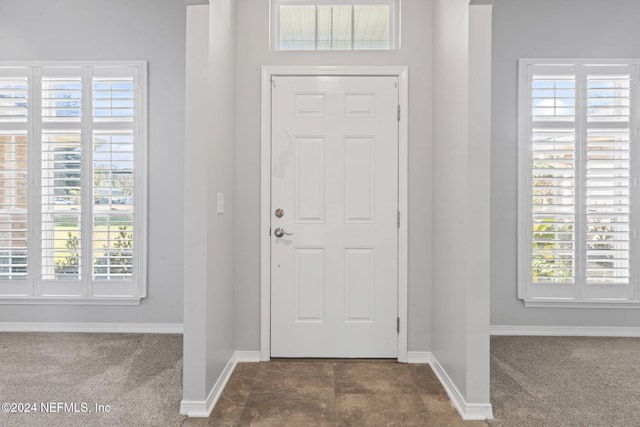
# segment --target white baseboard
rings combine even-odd
[[[180,408],[180,414],[186,415],[190,417],[199,418],[205,418],[209,417],[215,406],[238,363],[247,363],[260,362],[260,351],[235,351],[232,355],[207,397],[205,401],[188,401],[182,400]]]
[[[407,363],[412,364],[431,364],[433,360],[433,356],[431,352],[425,352],[409,351],[407,354]]]
[[[493,419],[492,404],[481,404],[467,403],[464,398],[446,372],[433,355],[431,353],[431,367],[446,391],[455,408],[456,408],[463,420],[489,420]]]
[[[151,333],[174,334],[183,334],[183,323],[176,324],[158,323],[48,323],[26,322],[0,322],[0,332],[78,332],[101,333]]]
[[[234,370],[237,363],[235,359],[235,352],[226,365],[207,397],[205,401],[188,401],[182,400],[179,413],[191,417],[208,418],[216,404]]]
[[[261,355],[260,351],[235,351],[234,356],[236,363],[256,363],[261,361]]]
[[[496,336],[577,336],[600,337],[640,337],[640,328],[636,327],[591,327],[557,326],[520,326],[494,325],[490,327],[490,334]]]
[[[180,406],[180,414],[189,416],[187,417],[202,418],[208,418],[210,412],[208,412],[208,404],[209,398],[207,398],[207,401],[190,401],[182,400]],[[213,406],[210,407],[213,409]]]

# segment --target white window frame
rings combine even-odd
[[[518,77],[518,220],[517,244],[518,256],[517,296],[528,307],[606,308],[640,308],[640,245],[638,231],[640,220],[640,208],[635,208],[640,197],[640,156],[638,152],[640,116],[640,99],[639,87],[640,59],[520,59]],[[625,67],[630,71],[630,135],[631,155],[630,198],[631,202],[629,240],[630,249],[629,276],[628,284],[587,284],[586,277],[586,232],[586,152],[585,143],[588,124],[587,119],[586,70],[594,66],[610,67],[614,71],[616,66]],[[531,152],[532,118],[532,92],[533,70],[536,66],[557,67],[575,66],[575,117],[576,135],[575,168],[577,172],[575,187],[576,194],[575,209],[575,278],[574,283],[565,284],[533,283],[532,274],[532,189],[531,174],[533,163]]]
[[[28,69],[29,86],[28,93],[29,105],[28,134],[28,170],[29,176],[28,193],[28,240],[35,242],[28,245],[28,276],[26,280],[0,280],[0,304],[56,304],[79,305],[138,305],[147,294],[147,270],[148,246],[147,242],[148,164],[148,108],[147,61],[0,61],[0,73],[10,69]],[[92,87],[85,78],[92,75],[94,67],[107,75],[118,75],[125,69],[131,70],[135,90],[133,130],[134,146],[134,183],[135,199],[133,213],[133,273],[131,279],[117,280],[99,280],[92,277],[92,261],[83,271],[81,279],[73,281],[56,279],[43,281],[41,271],[42,242],[41,237],[40,179],[41,169],[40,132],[45,125],[39,120],[41,104],[41,84],[39,78],[43,69],[76,70],[80,69],[83,80],[82,115],[80,122],[75,126],[82,129],[82,146],[85,153],[93,147],[93,130],[104,131],[113,128],[117,133],[118,123],[103,125],[93,121]],[[82,239],[93,247],[90,214],[83,214],[82,227]],[[93,157],[85,154],[82,158],[82,182],[95,179],[91,174]],[[83,198],[82,209],[91,212],[92,196]],[[84,261],[92,260],[90,247],[81,253]],[[92,194],[84,191],[84,195]]]
[[[400,33],[401,0],[270,0],[270,46],[271,50],[282,52],[385,52],[400,49],[401,40]],[[317,49],[317,27],[316,32],[315,49],[280,49],[280,20],[279,7],[282,5],[309,6],[332,5],[389,5],[389,32],[390,40],[389,49]],[[316,21],[317,19],[317,8],[316,10]]]

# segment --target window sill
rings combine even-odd
[[[116,305],[123,306],[131,306],[140,305],[142,297],[71,297],[67,296],[61,297],[50,296],[44,297],[12,296],[0,296],[0,305],[88,305],[97,306],[101,305],[108,306],[112,306]]]
[[[606,309],[640,309],[640,301],[616,300],[586,301],[579,301],[555,299],[525,299],[524,302],[525,307],[530,308],[561,308]]]

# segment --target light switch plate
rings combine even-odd
[[[224,212],[224,193],[218,193],[217,196],[217,213],[219,214],[223,214]]]

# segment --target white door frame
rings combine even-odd
[[[271,244],[270,228],[271,224],[271,135],[271,76],[389,76],[398,77],[399,91],[400,118],[398,131],[399,157],[398,204],[400,212],[400,226],[398,232],[398,316],[400,320],[400,328],[398,336],[398,361],[406,363],[408,359],[407,335],[408,281],[408,220],[408,105],[408,66],[381,66],[369,67],[347,66],[263,66],[262,70],[261,83],[261,276],[261,341],[260,345],[261,361],[270,360],[271,286],[270,266]]]

